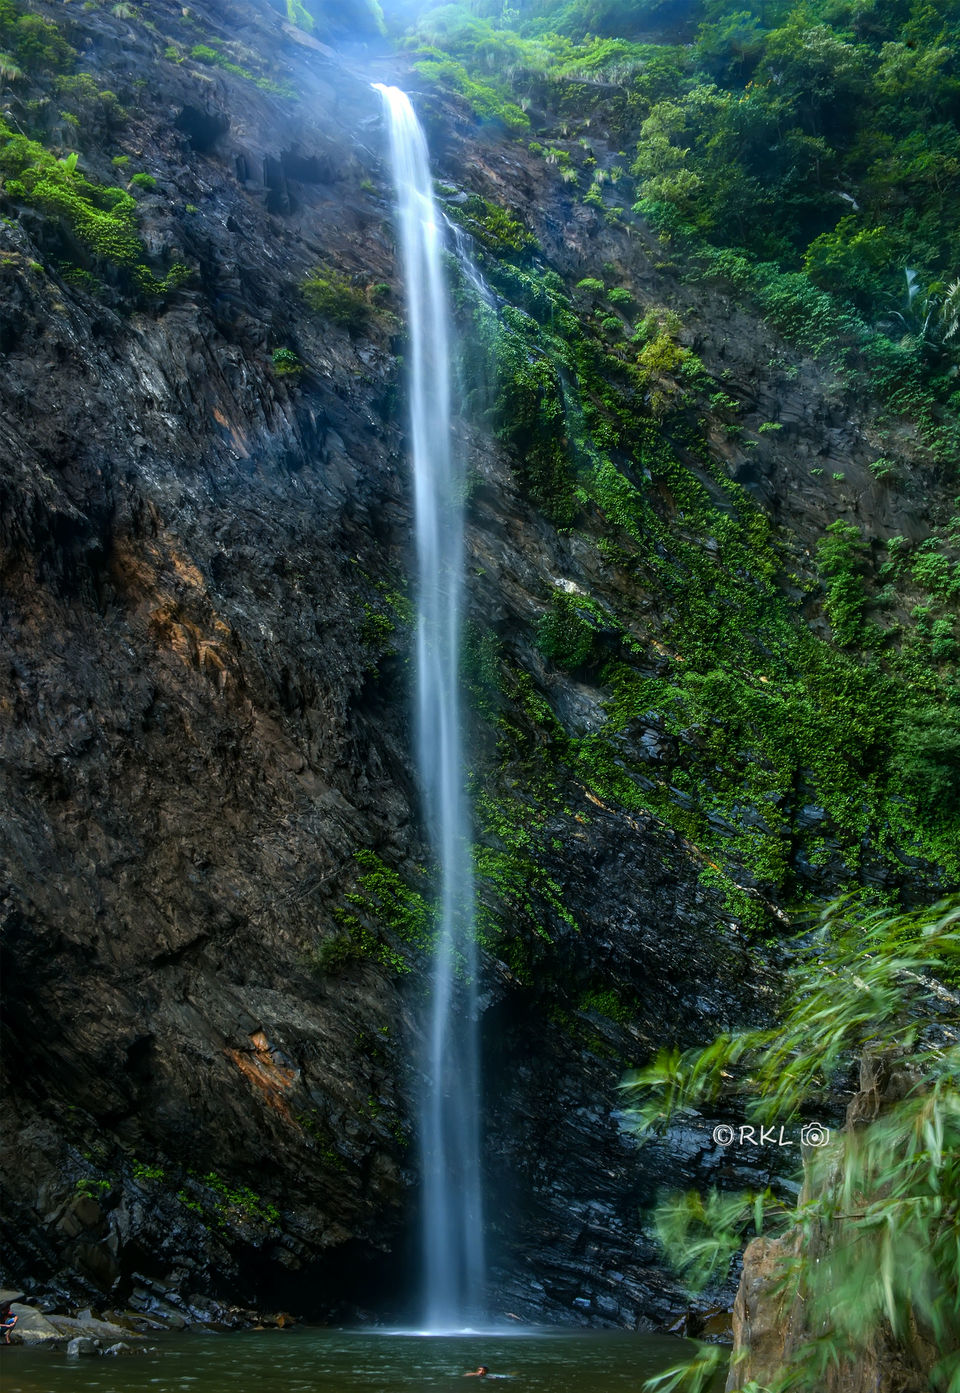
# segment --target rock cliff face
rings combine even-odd
[[[7,181],[0,238],[3,314],[0,515],[3,672],[4,1275],[36,1296],[223,1318],[227,1307],[290,1308],[307,1315],[399,1313],[415,1250],[416,1162],[411,1113],[422,988],[422,926],[431,877],[417,803],[408,706],[411,495],[404,454],[402,306],[378,108],[370,79],[406,80],[390,54],[338,53],[292,29],[269,4],[148,1],[136,16],[39,3],[32,10],[60,23],[89,85],[39,72],[10,94],[8,121],[104,186],[133,180],[141,272],[103,252],[80,213]],[[760,1014],[771,982],[702,846],[667,818],[606,795],[565,750],[600,729],[609,688],[582,663],[551,664],[540,639],[558,595],[588,595],[603,613],[630,610],[648,674],[663,669],[656,638],[661,597],[598,541],[612,528],[596,508],[573,530],[536,503],[515,452],[473,415],[459,427],[471,462],[470,597],[477,796],[483,796],[486,1143],[497,1307],[527,1317],[635,1325],[666,1321],[679,1304],[639,1214],[661,1184],[738,1171],[711,1147],[709,1120],[643,1157],[622,1118],[622,1071],[668,1040],[694,1041]],[[522,212],[539,246],[535,271],[572,283],[612,263],[639,302],[689,310],[697,351],[783,431],[747,456],[709,421],[710,449],[808,553],[828,511],[817,489],[797,491],[804,459],[844,460],[852,508],[884,530],[923,530],[925,501],[882,490],[867,471],[869,425],[850,419],[813,363],[791,378],[768,363],[786,350],[718,290],[695,294],[642,229],[623,230],[572,200],[553,170],[430,94],[419,97],[455,208],[471,193]],[[669,770],[683,743],[653,711],[623,728],[615,758],[633,769]],[[592,619],[590,641],[604,648],[623,636]],[[763,883],[743,877],[744,904],[770,899]],[[830,848],[822,808],[806,812]]]

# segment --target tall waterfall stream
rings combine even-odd
[[[452,333],[443,266],[444,226],[434,199],[426,141],[408,97],[399,89],[378,84],[387,118],[405,287],[409,339],[408,386],[417,550],[416,711],[417,759],[427,825],[439,867],[439,910],[419,1119],[423,1177],[424,1319],[428,1330],[458,1329],[482,1321],[484,1308],[484,1251],[479,1149],[479,1077],[474,892],[459,705],[459,657],[463,583],[463,469],[452,443],[451,416]]]

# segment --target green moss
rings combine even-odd
[[[336,973],[354,961],[370,959],[400,976],[409,972],[416,957],[431,948],[435,931],[435,911],[424,896],[409,886],[372,851],[359,851],[354,858],[360,871],[355,889],[344,896],[344,903],[334,912],[339,932],[324,940],[313,953],[311,961],[315,970],[323,974]]]
[[[296,92],[288,83],[275,81],[261,74],[259,75],[248,67],[234,61],[212,43],[198,43],[193,45],[189,51],[189,56],[196,61],[209,66],[214,66],[227,73],[251,82],[261,89],[288,98],[296,97]],[[174,61],[180,61],[179,57]]]
[[[550,609],[544,614],[538,624],[537,635],[538,645],[544,656],[561,668],[570,669],[580,668],[589,662],[594,652],[594,626],[591,622],[590,608],[573,596],[562,594],[555,598]]]
[[[280,1211],[276,1206],[265,1201],[249,1187],[231,1184],[212,1170],[203,1176],[203,1183],[215,1197],[214,1205],[217,1218],[222,1224],[227,1221],[272,1226],[280,1223]]]
[[[113,1181],[103,1178],[86,1177],[77,1181],[74,1188],[76,1196],[95,1199],[102,1198],[105,1193],[112,1189]]]
[[[373,581],[374,599],[363,602],[361,620],[358,632],[360,642],[372,649],[379,659],[383,655],[396,653],[396,638],[399,633],[408,632],[413,622],[413,608],[407,595],[383,581]]]
[[[134,1179],[141,1182],[146,1181],[158,1181],[162,1182],[165,1178],[165,1172],[163,1168],[157,1165],[138,1161],[134,1161],[131,1168],[131,1173]]]
[[[358,287],[343,273],[329,264],[321,264],[301,283],[300,290],[308,306],[318,315],[355,333],[362,331],[368,323],[370,315],[370,307],[363,290]]]
[[[286,7],[288,22],[293,25],[309,33],[314,30],[314,22],[312,17],[301,0],[286,0]]]
[[[638,1015],[638,1003],[634,1001],[630,1002],[612,988],[599,987],[586,991],[581,997],[577,1006],[580,1011],[591,1012],[602,1016],[620,1025],[629,1025]]]
[[[97,258],[128,272],[137,286],[147,294],[164,294],[182,284],[192,271],[178,262],[163,278],[156,278],[144,262],[145,251],[137,230],[135,199],[120,188],[94,183],[78,171],[76,153],[61,161],[36,142],[27,139],[0,121],[0,169],[7,195],[64,222],[82,245]]]

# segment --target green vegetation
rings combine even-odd
[[[422,894],[409,886],[372,851],[359,851],[354,858],[360,871],[355,889],[344,895],[345,904],[336,909],[337,934],[322,941],[311,957],[311,965],[320,974],[336,973],[355,960],[372,959],[399,976],[410,972],[415,956],[429,949],[435,929],[434,911]]]
[[[315,24],[313,18],[301,0],[286,0],[287,16],[289,23],[311,33]]]
[[[370,316],[370,307],[363,289],[354,284],[349,277],[331,265],[323,264],[316,267],[300,286],[303,297],[310,308],[320,316],[355,333],[366,327]]]
[[[729,909],[759,933],[770,932],[769,904],[804,900],[825,869],[835,885],[857,886],[870,864],[885,863],[893,886],[901,882],[904,853],[918,862],[913,877],[959,876],[958,817],[953,797],[960,723],[949,683],[956,651],[957,538],[947,533],[918,554],[899,552],[876,572],[865,537],[843,520],[828,527],[802,588],[802,600],[819,592],[833,638],[816,637],[782,588],[771,526],[754,502],[708,455],[701,438],[703,413],[731,418],[739,407],[680,340],[684,327],[675,311],[648,306],[628,343],[611,352],[603,323],[604,282],[593,276],[579,282],[577,315],[558,278],[535,272],[511,250],[485,256],[484,272],[506,304],[498,316],[475,306],[471,331],[487,355],[481,376],[493,389],[473,406],[509,448],[519,483],[533,503],[557,523],[582,531],[623,577],[605,602],[574,589],[554,591],[537,628],[538,648],[548,662],[596,685],[607,719],[588,734],[570,737],[543,698],[521,693],[515,678],[499,666],[500,703],[479,692],[486,720],[497,722],[503,793],[495,834],[479,803],[485,835],[522,847],[532,825],[558,818],[551,788],[571,778],[607,805],[654,814],[685,837],[702,857],[702,881],[719,888]],[[915,631],[877,624],[879,580],[929,592]],[[530,932],[550,934],[563,899],[559,889],[528,917]],[[658,732],[659,756],[653,764],[640,757],[636,733],[646,725]],[[529,718],[506,729],[502,701],[520,701]],[[526,875],[545,850],[534,838],[526,848]],[[656,597],[656,621],[639,617],[645,597]],[[680,458],[696,458],[710,488]],[[526,787],[506,797],[507,778]],[[528,764],[522,750],[535,744],[537,757]]]
[[[587,663],[594,653],[594,626],[591,622],[591,608],[577,597],[561,594],[554,601],[551,607],[541,618],[538,628],[538,645],[542,653],[558,667],[566,669],[576,669]]]
[[[104,1178],[98,1179],[86,1177],[77,1181],[74,1188],[77,1196],[84,1198],[91,1198],[96,1199],[101,1197],[113,1187],[113,1181]]]
[[[631,1081],[640,1126],[656,1130],[678,1115],[721,1108],[757,1126],[795,1126],[835,1095],[862,1056],[873,1061],[878,1077],[897,1080],[886,1101],[840,1132],[821,1150],[807,1151],[806,1190],[795,1209],[771,1195],[690,1194],[663,1201],[656,1216],[663,1246],[696,1290],[723,1275],[749,1229],[782,1237],[777,1278],[799,1321],[801,1340],[771,1391],[821,1389],[828,1367],[853,1364],[880,1336],[885,1325],[909,1349],[919,1328],[939,1353],[930,1388],[954,1390],[960,1370],[960,1313],[956,1283],[960,1185],[960,1050],[955,1029],[957,998],[935,979],[960,975],[960,907],[955,902],[899,916],[878,910],[862,918],[840,902],[824,912],[817,933],[800,939],[778,1021],[769,1028],[722,1037],[702,1051],[665,1051]],[[649,1391],[706,1387],[709,1361],[703,1352],[693,1368],[676,1369],[647,1385]]]
[[[296,352],[287,348],[280,347],[273,350],[271,357],[271,363],[274,374],[279,377],[287,376],[298,380],[303,370],[303,364]]]
[[[177,262],[161,280],[156,277],[145,263],[145,250],[137,232],[135,198],[118,187],[90,181],[79,170],[76,152],[60,160],[40,144],[21,135],[0,120],[0,169],[5,195],[63,221],[83,247],[100,262],[109,263],[127,273],[141,291],[156,296],[172,291],[191,275],[190,268]]]
[[[131,1168],[131,1174],[136,1181],[163,1181],[165,1177],[165,1172],[163,1168],[157,1165],[138,1161],[134,1161]]]
[[[553,793],[571,779],[607,806],[653,814],[682,835],[701,859],[703,884],[719,888],[728,909],[759,933],[770,934],[770,904],[801,903],[827,885],[853,887],[873,901],[895,900],[906,875],[927,890],[960,877],[960,820],[955,795],[960,737],[957,678],[960,533],[890,553],[842,519],[827,527],[810,560],[800,562],[703,441],[706,423],[750,449],[784,429],[776,419],[748,427],[741,402],[702,363],[675,309],[636,302],[616,265],[579,280],[574,294],[541,263],[535,243],[498,237],[489,199],[461,206],[495,235],[472,229],[501,310],[462,303],[485,358],[469,408],[505,445],[526,498],[556,524],[589,540],[616,575],[602,600],[562,589],[546,600],[536,637],[542,659],[594,686],[607,718],[588,733],[572,737],[535,690],[522,696],[506,662],[475,693],[479,714],[498,729],[496,816],[480,811],[481,833],[491,849],[510,848],[509,875],[549,860],[548,838],[530,832],[568,822]],[[710,160],[745,158],[736,135],[751,113],[749,92],[739,108],[721,82],[700,78],[700,50],[633,41],[638,6],[609,6],[628,26],[620,37],[590,20],[593,38],[572,18],[575,7],[543,4],[483,19],[479,5],[430,11],[418,20],[410,38],[445,54],[498,91],[548,113],[552,142],[529,147],[563,172],[592,169],[591,123],[613,132],[634,155],[634,194],[695,277],[719,280],[757,306],[800,350],[827,358],[845,387],[878,389],[889,415],[908,414],[929,451],[947,464],[960,453],[955,393],[959,293],[946,276],[911,294],[909,317],[899,285],[914,286],[901,267],[874,306],[823,272],[840,263],[821,245],[812,257],[740,236],[738,218],[698,224],[699,192],[688,203],[646,181],[698,170],[691,120],[711,118]],[[526,931],[551,938],[563,904],[560,886],[553,897],[528,896]],[[602,189],[605,210],[633,219],[622,165]],[[514,914],[519,897],[483,890],[494,914]],[[883,455],[872,472],[891,487],[899,464]],[[655,760],[638,751],[638,733],[648,728],[658,744]],[[856,243],[857,266],[872,257],[877,238]],[[789,221],[797,210],[774,200],[768,214]],[[519,699],[523,714],[507,722],[503,707]],[[506,951],[491,921],[484,933]],[[789,131],[790,101],[777,118]]]
[[[278,1224],[280,1220],[280,1212],[276,1206],[264,1200],[248,1187],[229,1183],[213,1171],[203,1175],[203,1183],[215,1196],[214,1207],[217,1220],[222,1224],[228,1222],[250,1223],[271,1226]]]
[[[54,23],[24,10],[23,6],[11,0],[0,0],[0,57],[2,61],[4,81],[17,81],[25,74],[34,74],[63,72],[73,65],[75,54]]]
[[[396,654],[396,641],[398,634],[409,630],[413,621],[413,608],[406,594],[400,588],[393,588],[384,581],[371,581],[375,598],[363,603],[362,617],[358,634],[359,641],[371,649],[376,658],[371,667],[376,670],[377,663],[383,656]]]
[[[155,177],[145,172],[138,172],[131,177],[130,184],[133,187],[149,191],[157,188],[157,181]]]
[[[462,204],[450,203],[447,211],[482,245],[497,254],[521,253],[534,244],[535,240],[520,222],[499,206],[473,193]]]
[[[858,527],[838,520],[827,527],[825,535],[818,544],[817,557],[820,572],[826,582],[825,613],[830,622],[835,641],[842,646],[852,646],[861,634],[866,598],[863,579],[865,545]]]
[[[290,23],[308,32],[316,32],[325,37],[356,36],[374,37],[384,33],[384,19],[379,0],[286,0],[287,19]]]
[[[122,127],[128,118],[115,93],[109,89],[103,89],[89,73],[82,73],[74,75],[60,76],[54,80],[54,89],[58,97],[68,108],[62,115],[72,123],[82,128],[85,139],[108,139],[117,128]]]
[[[211,41],[193,44],[189,51],[189,58],[208,66],[214,66],[231,75],[251,82],[261,90],[289,98],[295,98],[297,94],[289,84],[275,81],[254,71],[249,67],[237,62],[224,51],[222,41]],[[166,56],[174,61],[182,61],[182,56],[177,49],[167,50]],[[249,61],[256,63],[255,55],[249,53]],[[227,46],[232,53],[233,46]],[[247,57],[247,50],[242,56]]]
[[[505,8],[477,1],[421,10],[407,37],[425,53],[420,72],[469,101],[479,119],[497,119],[516,134],[528,132],[526,109],[543,109],[568,140],[529,144],[575,186],[589,173],[587,199],[606,212],[630,220],[623,170],[629,162],[635,209],[658,227],[667,243],[700,257],[703,275],[728,282],[800,346],[828,356],[850,380],[881,395],[893,413],[915,418],[931,451],[948,464],[960,456],[960,394],[955,370],[960,363],[960,186],[955,178],[960,152],[956,123],[957,79],[953,57],[960,43],[960,19],[951,8],[920,11],[906,0],[864,8],[852,0],[793,0],[732,12],[717,0],[700,0],[690,11],[682,41],[676,39],[677,15],[655,1],[527,0]],[[590,132],[598,126],[623,145],[622,163],[600,169],[590,149]],[[664,25],[675,31],[661,42],[636,41]]]

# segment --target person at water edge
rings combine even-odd
[[[12,1302],[8,1300],[0,1304],[0,1328],[3,1332],[4,1339],[4,1343],[9,1345],[10,1341],[9,1339],[10,1333],[18,1322],[19,1316],[11,1310]]]

